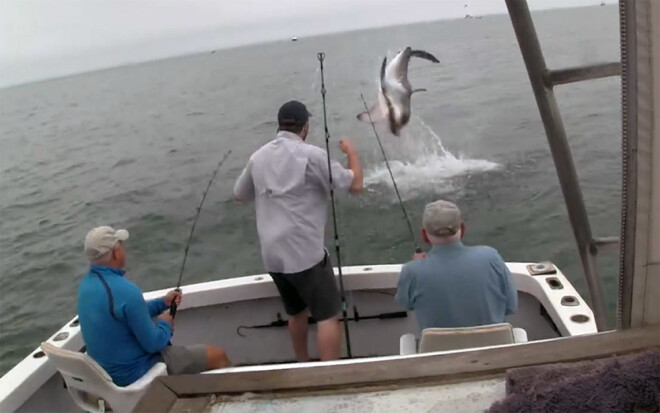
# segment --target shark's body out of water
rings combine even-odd
[[[358,114],[357,118],[363,122],[376,123],[387,122],[389,131],[395,136],[399,136],[401,131],[409,122],[411,115],[411,96],[416,92],[427,91],[423,88],[414,89],[408,78],[408,68],[411,58],[419,58],[435,63],[439,63],[436,57],[426,51],[414,50],[409,46],[402,50],[388,63],[386,56],[383,60],[380,73],[378,97],[377,101],[368,111]]]
[[[91,227],[106,224],[129,229],[127,275],[145,290],[174,286],[196,207],[215,164],[230,147],[233,151],[210,191],[194,234],[183,284],[263,272],[252,206],[232,202],[232,186],[252,151],[275,136],[277,108],[288,99],[305,101],[313,114],[309,142],[324,147],[317,51],[325,51],[328,117],[333,157],[344,160],[336,147],[340,136],[352,136],[366,169],[364,194],[338,201],[340,236],[346,265],[400,263],[412,256],[412,243],[371,128],[354,117],[364,108],[359,93],[374,102],[381,58],[407,46],[432,52],[442,63],[410,62],[409,79],[429,90],[414,97],[411,121],[396,139],[382,126],[379,130],[414,226],[419,227],[424,204],[441,197],[458,203],[467,222],[466,243],[493,245],[507,261],[552,261],[562,269],[588,301],[588,294],[546,138],[508,15],[428,23],[279,42],[147,63],[0,90],[0,374],[5,372],[75,314],[77,285],[86,270],[82,240]],[[618,235],[620,207],[620,79],[610,78],[556,88],[595,236]],[[550,68],[619,60],[617,8],[612,6],[538,13],[533,15]],[[616,305],[617,256],[602,255],[599,266],[612,315]],[[326,235],[330,241],[333,227],[328,225]]]

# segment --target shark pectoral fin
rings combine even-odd
[[[413,56],[427,60],[428,60],[435,63],[439,63],[439,61],[436,57],[429,53],[425,51],[421,50],[414,50],[410,52],[411,56]]]
[[[381,90],[378,94],[378,99],[376,103],[367,111],[361,113],[356,116],[361,121],[365,122],[370,123],[370,119],[375,123],[381,122],[386,120],[388,116],[388,103],[383,92],[381,83]]]
[[[415,89],[411,91],[411,94],[413,94],[417,92],[427,92],[427,90],[423,88],[417,88],[419,89]]]
[[[375,123],[382,122],[386,117],[385,111],[381,107],[380,103],[377,103],[372,106],[368,112],[366,111],[359,114],[357,116],[358,119],[363,122],[370,123],[371,120]]]
[[[365,111],[357,115],[357,119],[363,122],[365,122],[369,123],[369,119],[368,112]]]

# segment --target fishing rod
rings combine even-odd
[[[185,266],[192,238],[196,225],[200,213],[208,192],[220,168],[232,151],[228,150],[218,164],[210,179],[201,199],[201,201],[197,209],[196,213],[187,243],[185,248],[184,255],[180,272],[176,287],[176,291],[180,291],[180,287]],[[170,306],[170,316],[175,317],[177,309],[177,306],[173,300]]]
[[[352,353],[351,348],[349,331],[347,319],[347,307],[343,282],[343,276],[341,262],[340,246],[338,234],[334,193],[332,173],[330,156],[329,141],[330,136],[327,125],[326,104],[325,96],[326,92],[324,81],[324,67],[323,63],[325,58],[325,53],[321,52],[316,55],[320,63],[321,81],[321,91],[323,106],[323,115],[325,135],[329,180],[330,193],[332,205],[332,210],[334,233],[334,240],[336,252],[342,306],[343,322],[346,339],[347,351],[348,357],[352,359]]]
[[[361,316],[356,312],[354,318],[342,319],[343,320],[358,322],[362,320],[385,320],[401,318],[406,318],[409,314],[405,311],[394,312],[382,313],[373,315]],[[281,327],[285,327],[288,325],[288,321],[283,319],[280,313],[277,313],[277,320],[271,322],[267,324],[255,325],[246,326],[246,325],[237,326],[236,333],[241,337],[246,337],[242,330],[249,329],[261,329]],[[311,317],[308,317],[308,324],[314,324],[318,322]]]
[[[417,243],[408,213],[404,204],[401,197],[387,157],[383,146],[372,119],[365,99],[362,93],[360,95],[362,100],[371,125],[375,136],[377,140],[386,165],[388,171],[392,181],[398,200],[400,206],[407,224],[411,239],[413,244],[415,248],[415,253],[421,253],[422,250]]]

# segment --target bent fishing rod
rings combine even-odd
[[[334,239],[336,254],[342,305],[343,322],[346,341],[348,358],[352,358],[350,339],[348,324],[347,306],[346,302],[341,261],[340,247],[337,222],[332,173],[330,156],[329,141],[330,136],[327,124],[326,103],[326,91],[324,81],[324,65],[325,53],[321,52],[316,55],[320,63],[321,81],[321,91],[323,106],[323,114],[325,137],[327,157],[329,180],[330,194],[332,206],[332,211],[334,234]]]
[[[197,208],[193,223],[187,243],[185,248],[184,255],[180,272],[176,287],[176,291],[180,291],[181,282],[192,238],[196,225],[198,219],[208,192],[220,168],[231,153],[231,150],[228,150],[218,164],[209,181],[206,188],[203,193],[201,200]],[[170,306],[170,316],[175,317],[177,309],[177,305],[173,300]]]
[[[408,213],[400,195],[397,184],[391,169],[383,146],[372,119],[365,98],[361,92],[360,96],[362,100],[371,125],[375,136],[377,140],[393,185],[400,206],[407,224],[411,239],[417,253],[421,253],[422,250],[417,243]]]

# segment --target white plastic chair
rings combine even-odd
[[[528,340],[526,331],[521,328],[513,328],[511,324],[507,323],[495,324],[461,328],[429,328],[422,331],[421,338],[419,344],[419,353],[454,350],[470,348],[475,348],[496,345],[509,344],[527,342]],[[409,333],[400,336],[400,355],[417,354],[417,342],[414,334]]]
[[[115,385],[105,370],[86,354],[62,349],[47,342],[42,342],[41,348],[63,377],[66,383],[68,391],[76,404],[86,412],[96,412],[101,413],[106,411],[121,412],[130,412],[135,406],[146,391],[150,383],[158,376],[166,375],[166,365],[162,363],[157,363],[140,379],[128,386],[122,387]]]

